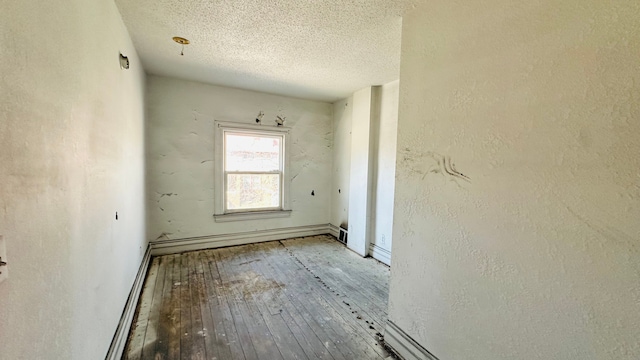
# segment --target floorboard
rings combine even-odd
[[[169,255],[154,258],[144,285],[137,311],[123,359],[160,359],[255,360],[259,359],[280,360],[310,360],[385,359],[390,356],[380,342],[380,333],[387,316],[389,268],[371,258],[363,259],[329,236],[318,236]]]

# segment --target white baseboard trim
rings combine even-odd
[[[133,319],[135,315],[137,305],[151,260],[151,246],[148,245],[126,303],[119,323],[105,359],[108,360],[121,360],[129,334]]]
[[[328,233],[333,236],[337,239],[339,235],[339,227],[332,224],[328,224]]]
[[[226,234],[196,237],[179,239],[159,240],[151,242],[151,254],[155,256],[179,253],[183,252],[232,246],[269,241],[280,240],[299,237],[320,235],[330,233],[329,224],[312,225],[275,229]]]
[[[388,319],[385,329],[384,342],[392,350],[404,360],[438,360],[438,358],[432,354],[414,340],[394,323]]]
[[[391,265],[391,252],[388,250],[376,245],[372,243],[370,246],[370,252],[369,252],[372,257],[385,264],[389,266]]]

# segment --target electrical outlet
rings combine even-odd
[[[2,235],[0,235],[0,283],[7,279],[8,277],[8,262],[6,252],[6,248],[5,241]]]

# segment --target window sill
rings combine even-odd
[[[292,210],[275,210],[273,211],[263,211],[245,212],[233,213],[214,215],[215,222],[229,222],[236,221],[253,220],[271,218],[275,218],[290,217]]]

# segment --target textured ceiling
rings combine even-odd
[[[220,0],[115,0],[147,72],[190,80],[316,100],[332,101],[349,96],[353,91],[367,86],[383,84],[398,78],[400,54],[401,18],[404,12],[414,7],[420,0]],[[174,36],[181,36],[190,40],[192,44],[185,47],[184,56],[180,56],[181,47],[170,39]]]

